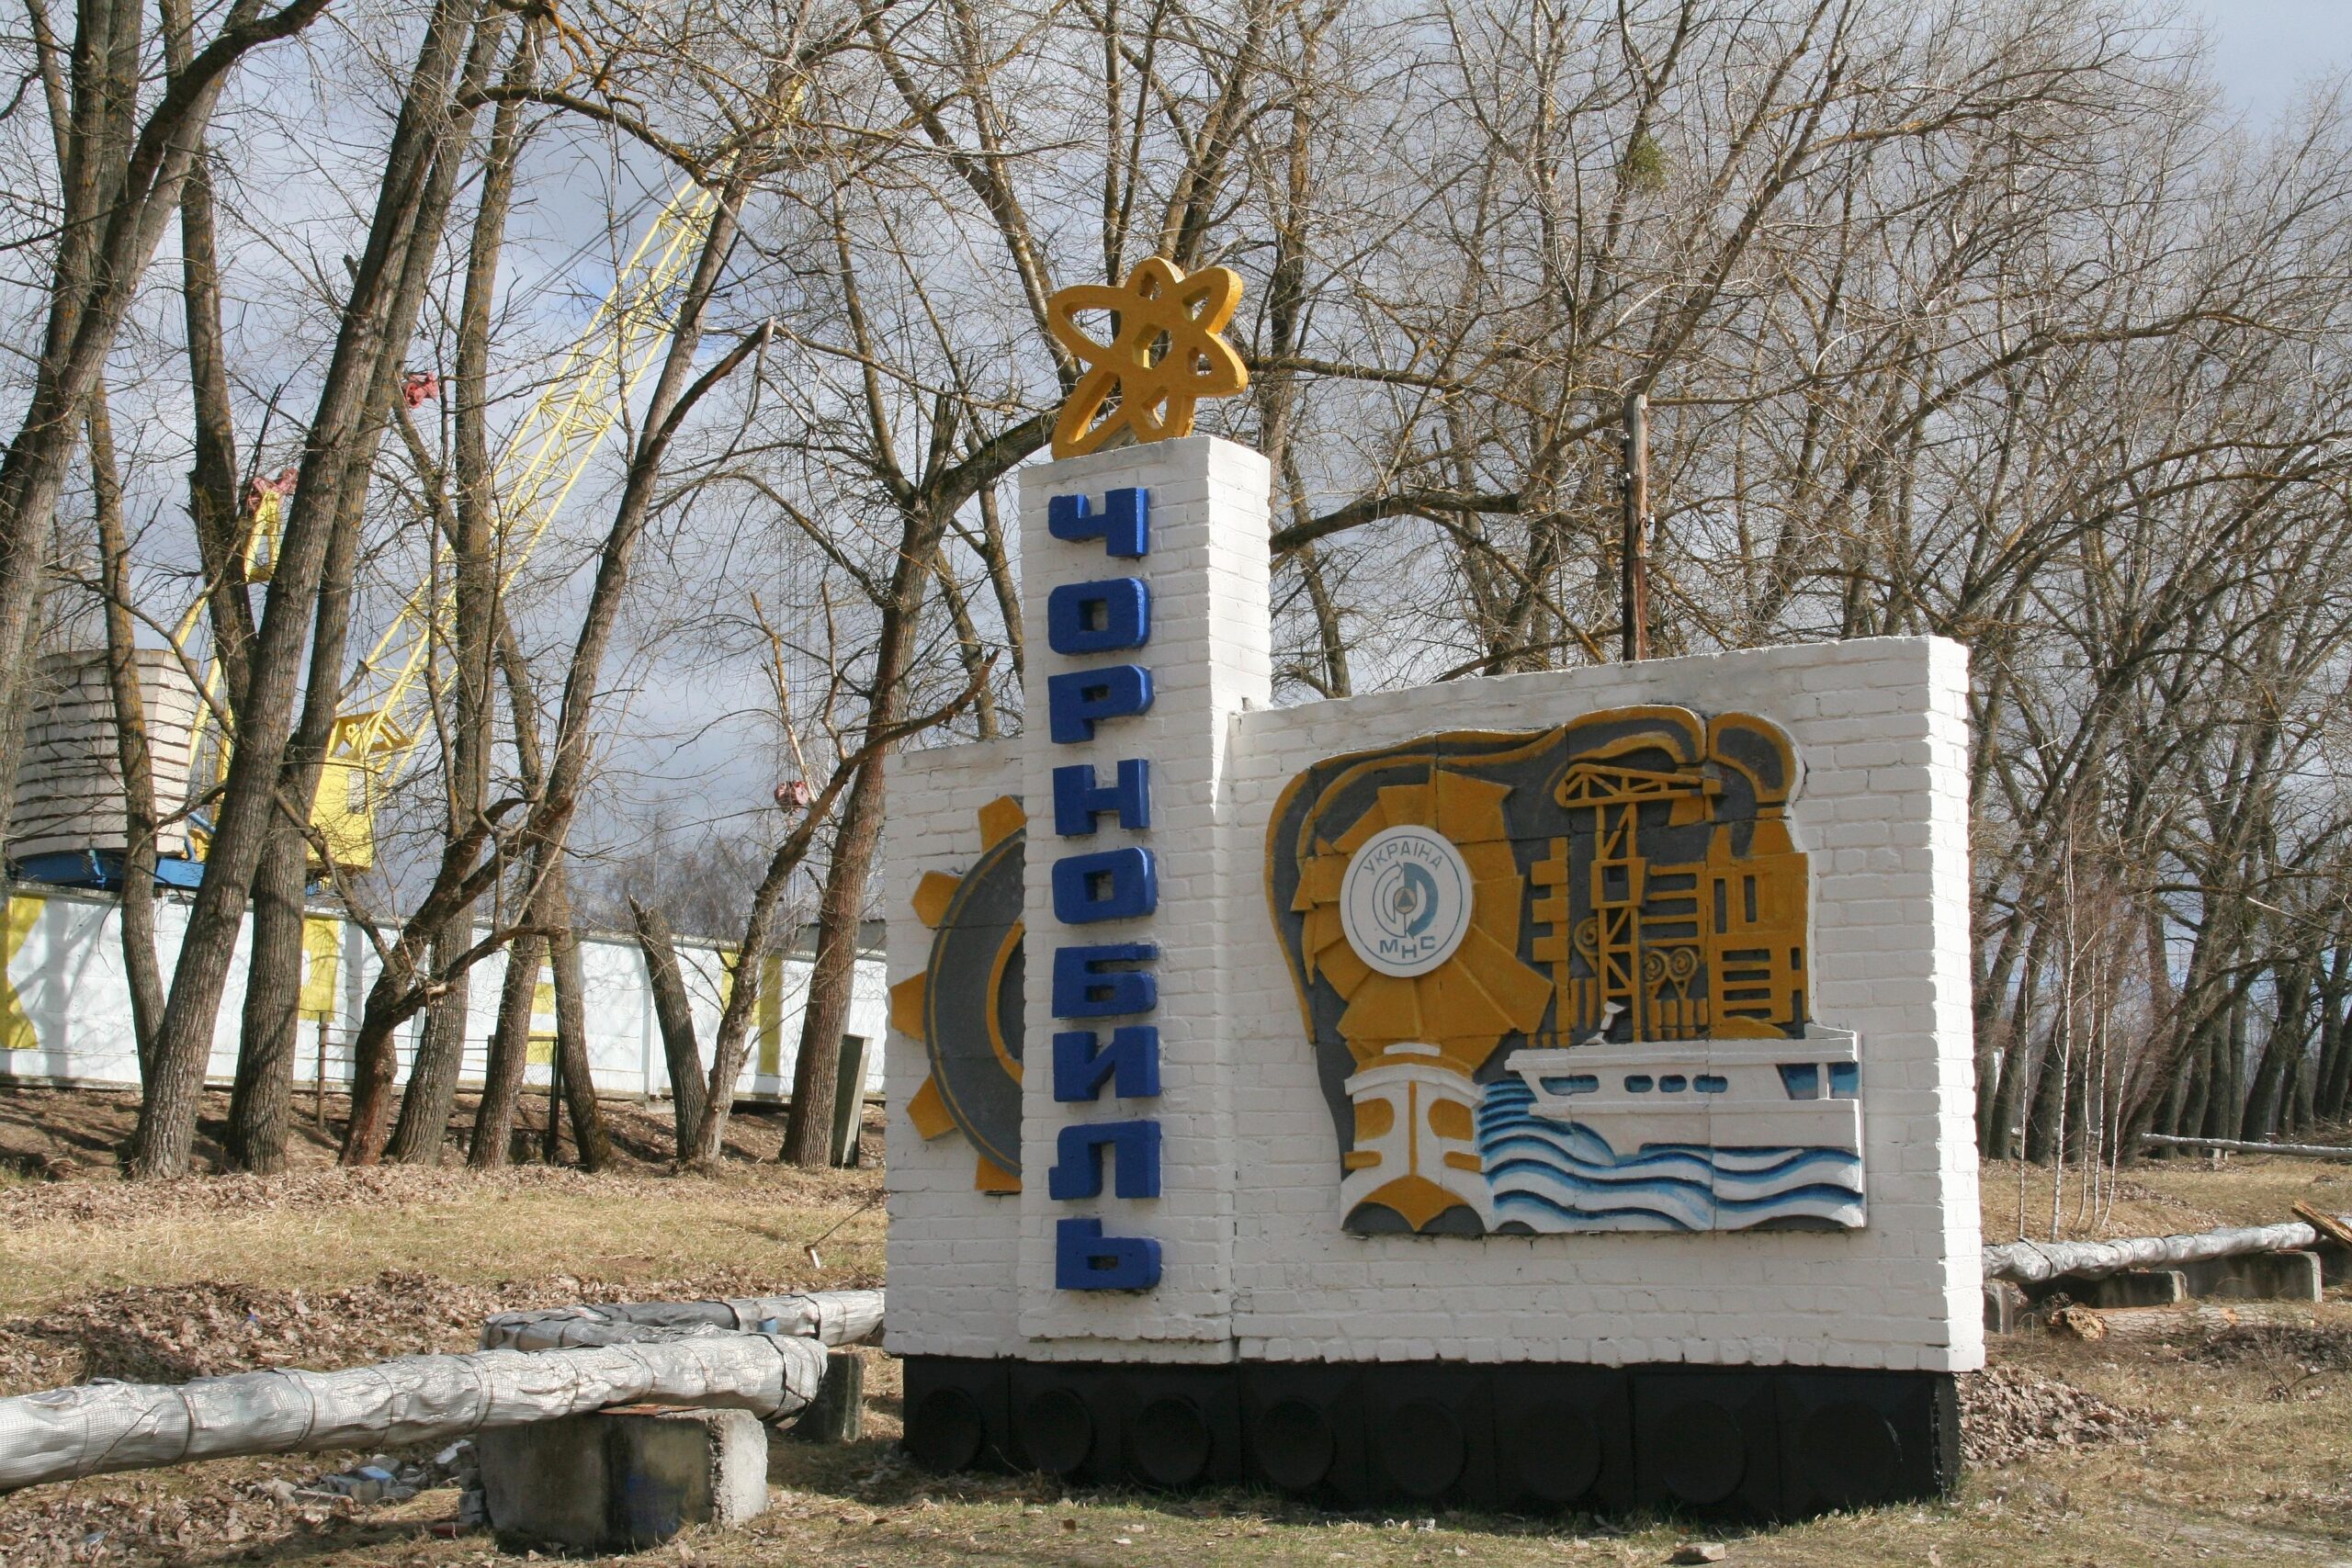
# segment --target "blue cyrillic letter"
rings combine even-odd
[[[1060,857],[1051,870],[1056,919],[1065,924],[1075,925],[1151,914],[1157,907],[1156,868],[1150,851],[1136,846]]]
[[[1134,1120],[1125,1122],[1077,1123],[1062,1127],[1057,1136],[1057,1161],[1048,1173],[1048,1195],[1061,1201],[1099,1197],[1102,1189],[1102,1151],[1107,1147],[1113,1152],[1113,1194],[1121,1199],[1148,1199],[1159,1197],[1161,1128],[1156,1120]]]
[[[1129,487],[1106,492],[1102,513],[1093,513],[1089,496],[1081,494],[1050,497],[1048,503],[1048,528],[1054,536],[1071,543],[1101,538],[1109,556],[1125,558],[1138,558],[1148,553],[1148,491]]]
[[[1115,1095],[1123,1099],[1149,1099],[1161,1093],[1158,1032],[1155,1025],[1127,1025],[1113,1030],[1108,1044],[1098,1047],[1098,1032],[1089,1030],[1057,1032],[1053,1036],[1053,1094],[1057,1102],[1085,1102],[1098,1100],[1104,1082],[1113,1081]]]
[[[1142,714],[1151,706],[1154,688],[1149,671],[1138,665],[1122,664],[1096,670],[1057,674],[1047,677],[1050,739],[1062,745],[1092,740],[1096,724],[1102,719]]]
[[[1104,1236],[1100,1219],[1066,1219],[1057,1222],[1057,1288],[1070,1290],[1147,1290],[1157,1284],[1160,1277],[1160,1245],[1151,1238]]]
[[[1157,978],[1149,973],[1100,967],[1108,964],[1153,961],[1158,948],[1148,942],[1095,945],[1062,946],[1055,952],[1052,993],[1054,1016],[1069,1019],[1104,1017],[1148,1012],[1157,1008]]]
[[[1150,627],[1150,598],[1148,584],[1138,578],[1123,578],[1059,586],[1049,594],[1047,609],[1048,645],[1057,653],[1077,656],[1142,648],[1148,642]]]
[[[1092,763],[1080,763],[1058,767],[1052,771],[1056,833],[1067,837],[1093,835],[1100,814],[1116,810],[1119,827],[1134,830],[1147,829],[1150,823],[1149,765],[1147,759],[1123,759],[1117,762],[1114,785],[1100,785]]]

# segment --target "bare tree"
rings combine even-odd
[[[60,39],[43,5],[35,0],[28,13],[43,73],[54,76],[54,56],[67,53],[58,214],[43,333],[26,412],[0,462],[0,716],[18,713],[40,624],[39,609],[54,514],[94,391],[157,244],[175,210],[197,146],[229,76],[250,52],[300,32],[323,12],[328,0],[293,0],[273,12],[255,0],[232,0],[212,38],[167,66],[163,94],[142,111],[140,93],[146,41],[143,0],[80,0],[71,39]],[[185,10],[167,5],[164,16],[166,35],[186,36]],[[0,793],[13,793],[13,747],[0,767]]]
[[[202,883],[191,910],[156,1043],[154,1079],[142,1103],[132,1169],[142,1176],[175,1175],[187,1169],[203,1067],[236,938],[274,818],[282,811],[306,818],[309,795],[285,790],[316,775],[299,752],[287,777],[296,686],[306,642],[312,642],[313,714],[334,699],[315,697],[320,683],[334,687],[347,615],[348,568],[378,441],[397,388],[400,361],[422,300],[427,271],[456,180],[457,158],[473,111],[456,107],[462,73],[486,73],[490,50],[478,46],[477,28],[493,43],[503,15],[470,0],[440,0],[432,16],[403,95],[365,253],[355,266],[334,355],[320,393],[252,653],[235,747],[220,803]],[[305,750],[322,757],[325,736],[305,715]]]

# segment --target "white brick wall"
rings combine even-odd
[[[922,1043],[892,1028],[887,1037],[888,1224],[886,1258],[889,1276],[912,1287],[892,1296],[887,1337],[897,1354],[999,1356],[1016,1339],[1019,1199],[983,1193],[975,1189],[976,1156],[968,1142],[953,1133],[927,1142],[918,1135],[904,1109],[930,1074]],[[884,897],[888,935],[888,973],[893,983],[923,972],[933,935],[914,916],[911,897],[925,873],[962,874],[981,855],[979,808],[999,796],[1022,794],[1020,741],[998,741],[904,753],[891,763]]]
[[[907,757],[892,787],[888,886],[892,978],[921,971],[929,945],[907,902],[923,870],[964,868],[978,853],[977,807],[1018,786],[1030,809],[1023,1196],[992,1200],[971,1190],[972,1153],[960,1138],[915,1139],[901,1109],[926,1072],[919,1043],[891,1036],[890,1345],[894,1352],[1116,1359],[1416,1359],[1808,1364],[1960,1371],[1982,1364],[1969,984],[1964,651],[1940,639],[1881,639],[1482,680],[1267,712],[1263,463],[1240,447],[1200,438],[1066,461],[1025,475],[1023,546],[1028,626],[1043,628],[1045,595],[1057,583],[1134,572],[1155,590],[1151,646],[1133,657],[1158,678],[1151,715],[1106,726],[1094,746],[1046,745],[1044,675],[1074,662],[1047,656],[1038,629],[1028,663],[1030,738]],[[1264,899],[1263,841],[1275,798],[1294,775],[1319,759],[1448,729],[1540,729],[1597,709],[1657,703],[1758,714],[1790,734],[1804,776],[1789,815],[1797,846],[1812,855],[1809,1010],[1822,1023],[1860,1033],[1869,1224],[1860,1231],[1451,1237],[1357,1236],[1341,1233],[1338,1142]],[[1080,927],[1066,940],[1159,942],[1164,1090],[1159,1101],[1060,1107],[1050,1100],[1051,767],[1149,755],[1162,902],[1150,920]],[[1057,1203],[1045,1194],[1056,1133],[1074,1118],[1139,1115],[1163,1122],[1162,1198]],[[1054,1290],[1052,1221],[1086,1213],[1163,1244],[1163,1282],[1143,1295]],[[1153,553],[1129,563],[1045,534],[1045,496],[1131,484],[1151,491]]]
[[[1243,1359],[1758,1362],[1965,1371],[1983,1361],[1969,983],[1964,650],[1942,639],[1879,639],[1480,680],[1242,716],[1232,752],[1233,840],[1252,853],[1227,886],[1233,910],[1225,964],[1237,1022],[1235,1337]],[[1255,861],[1277,795],[1296,773],[1322,758],[1449,729],[1537,730],[1591,711],[1648,703],[1758,714],[1787,730],[1804,775],[1790,814],[1795,846],[1812,853],[1809,1010],[1823,1024],[1860,1033],[1868,1224],[1856,1232],[1561,1235],[1475,1239],[1342,1235],[1336,1134],[1317,1086],[1290,976],[1276,948]]]
[[[1023,471],[1021,501],[1023,618],[1031,631],[1023,702],[1030,724],[1023,781],[1033,819],[1026,906],[1027,1032],[1037,1070],[1024,1075],[1023,1167],[1021,1325],[1034,1356],[1099,1357],[1129,1353],[1140,1342],[1176,1341],[1153,1352],[1160,1359],[1231,1357],[1231,1251],[1235,1232],[1230,1090],[1237,1030],[1227,1010],[1222,961],[1230,928],[1218,829],[1232,812],[1222,794],[1232,716],[1269,700],[1266,530],[1267,464],[1255,452],[1204,436],[1072,458]],[[1057,1023],[1052,1015],[1051,955],[1056,945],[1150,941],[1159,947],[1159,1009],[1147,1020],[1159,1030],[1162,1095],[1128,1102],[1105,1092],[1091,1106],[1055,1103],[1046,1054]],[[1045,1187],[1059,1129],[1076,1121],[1157,1120],[1162,1135],[1161,1197],[1143,1201],[1116,1198],[1057,1202]],[[1064,928],[1055,919],[1048,872],[1054,856],[1133,843],[1148,844],[1158,861],[1159,907],[1150,917]],[[1151,637],[1140,650],[1069,659],[1046,648],[1046,599],[1055,586],[1121,576],[1141,577],[1151,589]],[[1161,1283],[1148,1294],[1055,1289],[1054,1233],[1057,1219],[1099,1215],[1107,1233],[1151,1236],[1161,1245]],[[1058,840],[1051,830],[1052,769],[1086,761],[1108,783],[1119,760],[1137,756],[1151,762],[1152,827],[1139,836],[1115,829],[1108,817],[1093,838]],[[1091,744],[1056,745],[1046,739],[1048,675],[1126,661],[1151,671],[1156,696],[1148,714],[1103,723]],[[1046,531],[1049,497],[1081,492],[1099,507],[1107,491],[1133,486],[1148,491],[1150,550],[1138,560],[1108,557],[1101,544],[1064,542]]]

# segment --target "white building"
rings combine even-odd
[[[63,1086],[137,1087],[139,1081],[117,898],[109,894],[18,885],[9,891],[5,937],[5,984],[0,984],[0,1081]],[[596,1088],[605,1094],[666,1097],[671,1087],[644,959],[633,938],[592,932],[582,940],[587,1048]],[[302,1017],[295,1071],[299,1087],[345,1087],[351,1076],[351,1045],[364,1000],[380,965],[363,930],[336,912],[321,910],[308,916]],[[736,1093],[743,1100],[778,1101],[789,1099],[811,965],[805,952],[770,956],[752,1045]],[[715,943],[681,939],[677,947],[699,1038],[707,1055],[727,994],[726,952]],[[471,970],[463,1083],[480,1084],[494,1027],[507,955],[502,950]],[[886,1001],[881,955],[865,951],[869,932],[863,934],[847,1037],[878,1046],[885,1025]],[[224,1084],[234,1078],[250,920],[218,1013],[208,1079]],[[537,987],[527,1083],[545,1087],[549,1077],[555,1025],[552,979],[544,966]],[[158,959],[168,978],[186,927],[188,905],[181,897],[161,896],[156,907]],[[401,1028],[399,1072],[403,1080],[424,1021],[422,1012]],[[879,1094],[883,1080],[882,1051],[866,1050],[865,1090]]]

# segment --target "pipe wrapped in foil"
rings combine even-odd
[[[203,1379],[180,1385],[94,1383],[0,1400],[0,1491],[106,1472],[231,1456],[445,1442],[482,1430],[548,1421],[634,1403],[749,1410],[769,1421],[797,1413],[814,1398],[827,1365],[826,1343],[797,1334],[666,1329],[644,1325],[645,1337],[631,1343],[530,1351],[509,1349],[408,1358],[340,1371],[268,1371]]]
[[[484,1348],[534,1349],[634,1342],[646,1330],[700,1328],[718,1331],[777,1334],[812,1338],[827,1346],[853,1345],[875,1338],[883,1327],[884,1292],[873,1289],[717,1300],[587,1305],[500,1314],[486,1320],[481,1340]]]

